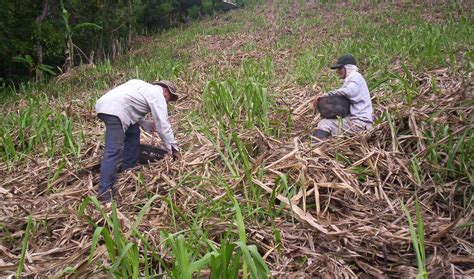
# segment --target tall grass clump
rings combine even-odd
[[[191,279],[194,274],[207,267],[210,263],[211,257],[217,255],[217,253],[212,251],[207,253],[199,259],[194,259],[192,251],[196,251],[195,247],[188,243],[185,238],[182,234],[176,236],[172,234],[167,235],[166,233],[163,233],[161,237],[162,239],[166,239],[166,243],[171,249],[171,253],[174,259],[172,267],[172,271],[168,274],[173,278]]]
[[[244,223],[243,218],[240,207],[236,199],[234,197],[234,206],[236,222],[238,230],[239,240],[235,243],[240,247],[243,259],[243,267],[242,265],[243,278],[247,278],[246,270],[249,269],[251,279],[252,278],[268,278],[270,272],[268,267],[263,259],[259,253],[256,246],[247,244],[246,232]]]
[[[257,206],[259,203],[259,189],[255,188],[252,179],[252,167],[250,153],[252,152],[247,144],[244,143],[236,132],[231,130],[227,130],[225,126],[222,122],[215,122],[213,126],[208,124],[202,124],[202,128],[200,130],[210,141],[213,144],[216,151],[219,155],[225,167],[229,172],[231,178],[238,179],[244,176],[243,185],[244,195],[246,199],[250,198],[257,201]],[[217,134],[213,134],[210,130],[212,128],[216,130]]]
[[[145,278],[153,278],[159,274],[153,265],[153,262],[160,263],[162,267],[166,268],[161,257],[155,253],[155,248],[151,245],[146,237],[139,232],[138,227],[143,217],[149,212],[151,205],[159,196],[155,195],[147,201],[140,211],[134,223],[129,225],[129,230],[125,233],[118,217],[116,203],[113,201],[110,215],[104,210],[95,197],[87,197],[79,208],[79,215],[85,217],[91,226],[95,227],[89,257],[89,265],[94,260],[99,242],[104,244],[110,265],[101,265],[107,272],[114,277],[129,278],[137,278],[145,276]],[[84,214],[86,208],[89,204],[93,205],[105,221],[105,226],[98,226],[94,220]]]
[[[241,69],[239,72],[239,77],[252,82],[260,84],[267,84],[275,78],[275,64],[272,57],[268,56],[258,60],[245,60],[242,64]]]
[[[435,120],[429,119],[429,122],[432,128],[423,130],[423,135],[428,139],[427,142],[430,142],[423,157],[427,160],[436,171],[434,173],[434,178],[441,184],[454,179],[460,179],[463,177],[474,178],[474,163],[471,156],[474,152],[474,131],[468,128],[461,133],[453,133],[449,123],[441,124],[435,122]],[[474,116],[466,120],[466,125],[471,126],[474,122]],[[437,118],[435,114],[429,118]]]
[[[330,63],[330,54],[331,46],[327,45],[323,45],[316,49],[310,49],[306,50],[303,54],[299,56],[296,62],[294,74],[297,82],[302,85],[308,84],[312,84],[318,77],[317,73],[321,72],[322,70],[327,68]]]
[[[269,268],[259,253],[256,246],[247,244],[245,227],[242,214],[238,202],[233,197],[235,217],[235,221],[237,228],[238,240],[232,240],[231,230],[224,235],[228,236],[221,239],[219,250],[206,252],[200,257],[195,246],[181,234],[177,235],[173,234],[163,234],[162,238],[169,248],[171,248],[172,257],[174,258],[172,270],[169,274],[172,278],[177,278],[190,279],[201,270],[205,269],[209,269],[210,273],[210,278],[267,278],[271,277]]]
[[[207,116],[215,119],[218,121],[224,121],[231,128],[237,128],[242,122],[244,128],[248,128],[259,127],[264,129],[268,127],[269,101],[267,93],[267,89],[257,82],[248,81],[243,83],[232,79],[224,82],[212,81],[207,82],[204,90],[203,97],[204,106]]]
[[[69,115],[68,113],[49,106],[50,99],[44,95],[37,95],[29,98],[24,102],[24,108],[11,112],[3,119],[0,131],[0,157],[8,164],[12,165],[25,159],[31,154],[39,154],[50,157],[57,155],[72,155],[79,157],[84,136],[82,128],[78,129],[73,124],[80,125],[80,122],[75,119],[74,114]]]
[[[159,247],[152,246],[145,235],[138,231],[138,227],[142,219],[149,211],[153,202],[161,196],[155,194],[141,209],[134,223],[127,226],[129,230],[124,233],[124,228],[119,220],[116,204],[112,203],[111,213],[107,213],[94,196],[86,198],[79,208],[79,215],[85,217],[94,230],[88,263],[92,264],[96,259],[98,248],[102,242],[110,264],[102,263],[101,268],[106,270],[112,277],[131,278],[154,278],[158,276],[168,275],[172,278],[194,278],[201,270],[208,269],[212,278],[235,278],[241,276],[245,278],[270,278],[268,267],[259,253],[256,246],[247,244],[245,229],[243,218],[238,202],[233,198],[235,217],[238,233],[238,240],[233,240],[232,227],[221,241],[220,248],[216,247],[199,228],[193,226],[189,223],[191,235],[198,237],[184,237],[185,230],[172,234],[162,231]],[[91,203],[105,221],[105,226],[100,226],[91,218],[84,214],[86,209]],[[161,247],[168,248],[172,259],[169,265],[156,251]],[[185,220],[187,219],[178,208],[171,204],[174,211]],[[156,264],[163,268],[165,273],[159,273]]]

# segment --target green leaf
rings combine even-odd
[[[156,199],[160,197],[160,195],[155,195],[150,199],[149,199],[147,203],[143,206],[138,215],[137,218],[131,227],[129,232],[127,235],[127,239],[133,231],[138,231],[137,229],[144,215],[148,213],[151,207],[151,205]]]
[[[214,252],[208,252],[200,259],[191,263],[190,267],[191,273],[197,272],[198,271],[202,269],[206,266],[207,266],[210,261],[212,256],[218,255],[218,253]]]
[[[44,64],[41,64],[38,66],[39,68],[42,72],[46,72],[51,75],[55,75],[57,74],[53,71],[54,67]]]
[[[248,247],[245,242],[241,241],[236,241],[238,242],[235,242],[240,248],[241,249],[244,261],[245,264],[250,268],[251,278],[255,278],[258,279],[258,272],[257,267],[254,261],[253,260]]]
[[[97,31],[101,31],[103,29],[102,26],[93,23],[87,22],[83,23],[82,23],[75,25],[73,29],[77,30],[86,29],[91,29]]]
[[[20,278],[21,274],[23,270],[24,266],[25,257],[28,246],[30,235],[32,224],[33,223],[31,215],[28,217],[28,221],[27,226],[25,230],[24,237],[22,241],[22,246],[20,256],[20,258],[16,272],[16,278]]]
[[[243,221],[243,217],[238,203],[236,199],[234,198],[233,197],[234,203],[234,207],[236,220],[239,233],[239,239],[244,243],[246,243],[246,237],[245,226]]]
[[[94,232],[92,239],[92,242],[88,261],[90,264],[92,260],[95,253],[96,247],[100,237],[103,229],[105,229],[102,227],[97,227]]]
[[[128,251],[133,247],[133,244],[131,243],[127,243],[123,249],[122,249],[120,254],[117,260],[112,267],[110,271],[112,273],[116,272],[115,271],[121,263],[123,259],[127,256]],[[129,274],[131,273],[130,271]]]
[[[260,275],[265,275],[270,273],[270,270],[265,262],[263,258],[258,251],[256,246],[255,245],[251,245],[249,246],[248,247],[254,261],[255,261]],[[269,276],[264,276],[267,277]],[[261,278],[263,277],[258,277]]]

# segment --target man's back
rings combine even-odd
[[[362,75],[358,72],[353,72],[345,81],[343,87],[349,83],[354,83],[356,87],[354,94],[350,94],[348,97],[350,101],[350,110],[351,116],[363,121],[372,122],[373,120],[373,109],[370,95],[368,87],[366,82]]]
[[[136,123],[141,119],[143,119],[146,114],[150,112],[150,103],[154,102],[158,102],[162,103],[166,106],[161,87],[153,85],[141,80],[133,79],[111,90],[102,96],[96,103],[96,112],[105,114],[114,115],[120,118],[124,130],[126,130],[128,126]]]

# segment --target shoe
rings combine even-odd
[[[317,129],[316,129],[313,135],[314,138],[316,138],[312,141],[316,144],[319,143],[325,140],[330,137],[331,133],[328,132],[323,130]]]
[[[109,189],[102,193],[99,193],[97,196],[98,201],[104,204],[109,203],[111,203],[113,200],[113,193],[112,189]]]

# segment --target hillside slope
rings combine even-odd
[[[430,277],[473,276],[472,186],[474,181],[473,84],[474,57],[472,45],[474,25],[472,4],[468,1],[388,4],[359,1],[337,4],[303,3],[299,1],[271,1],[237,10],[147,39],[119,61],[92,66],[82,66],[46,85],[26,85],[2,103],[0,186],[0,276],[10,276],[20,269],[23,276],[56,277],[131,277],[135,274],[181,278],[195,271],[205,278],[211,273],[228,279],[233,262],[241,273],[267,272],[276,277],[306,278],[313,277],[412,277],[426,269]],[[94,114],[95,100],[108,89],[131,78],[175,80],[185,97],[170,108],[170,118],[183,152],[183,160],[175,163],[170,158],[120,174],[117,181],[117,206],[103,210],[91,200],[97,190],[103,142],[103,127]],[[372,131],[352,138],[337,137],[319,146],[312,145],[310,135],[320,117],[310,109],[310,99],[341,84],[328,66],[343,53],[354,53],[371,90],[377,120]],[[142,133],[142,143],[160,144],[155,136]],[[228,251],[234,251],[234,260],[225,261]],[[417,254],[412,243],[413,237],[419,242]],[[407,213],[415,225],[410,230]]]

